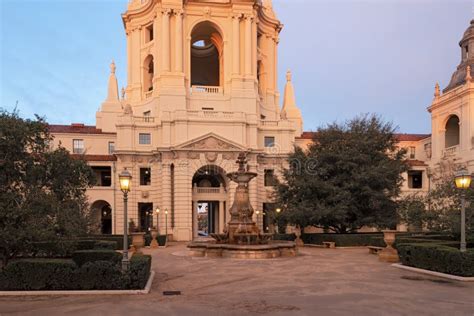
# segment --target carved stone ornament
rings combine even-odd
[[[235,156],[235,154],[233,153],[224,153],[222,157],[223,157],[224,160],[232,160],[236,159]]]
[[[218,154],[215,152],[207,152],[205,155],[206,158],[208,162],[215,162],[217,160]]]
[[[198,159],[200,158],[200,154],[197,152],[188,152],[187,154],[187,158],[190,159]]]
[[[231,149],[238,150],[238,148],[228,143],[214,137],[211,136],[209,137],[201,140],[197,142],[191,144],[185,147],[185,148],[190,149],[201,149],[226,150]]]

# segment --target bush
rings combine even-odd
[[[72,256],[72,260],[80,267],[89,262],[102,261],[109,261],[116,265],[120,263],[122,257],[121,254],[112,250],[102,250],[82,250],[74,252]]]
[[[138,254],[134,254],[130,261],[130,272],[129,270],[130,283],[129,287],[132,289],[143,289],[147,282],[150,274],[151,266],[151,256],[149,255]]]
[[[8,265],[0,272],[0,290],[100,290],[123,289],[143,289],[147,282],[150,274],[151,260],[151,256],[135,254],[130,261],[130,270],[126,273],[122,273],[120,264],[113,260],[106,261],[102,260],[92,260],[84,263],[79,268],[73,260],[67,259],[22,259],[10,261]]]
[[[58,258],[71,257],[74,252],[78,250],[84,250],[93,249],[96,242],[95,240],[59,240],[55,241],[36,242],[32,243],[30,247],[30,252],[27,256],[39,257]]]
[[[158,235],[157,237],[157,241],[159,246],[166,246],[167,240],[167,235]]]
[[[21,259],[11,261],[3,270],[0,274],[0,290],[35,290],[54,289],[61,290],[70,288],[68,283],[77,267],[75,263],[69,259]]]
[[[401,262],[405,265],[428,270],[467,277],[474,277],[474,249],[468,249],[467,252],[462,253],[456,248],[430,243],[412,243],[408,244],[398,244],[398,251]]]
[[[123,235],[91,235],[83,237],[79,239],[86,240],[103,240],[116,242],[117,246],[116,249],[123,249]],[[132,240],[131,236],[128,236],[128,244],[130,247]]]
[[[117,250],[117,244],[115,241],[99,240],[97,241],[96,241],[94,245],[94,249],[102,249],[113,250]]]
[[[293,234],[274,234],[273,236],[273,240],[293,241],[297,240],[296,239],[296,236],[293,232]]]
[[[315,233],[313,234],[303,234],[301,237],[304,243],[311,244],[321,244],[324,242],[335,242],[337,247],[362,246],[379,246],[384,248],[385,244],[383,241],[383,233],[357,233],[345,234]]]

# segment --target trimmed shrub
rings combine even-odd
[[[93,249],[96,242],[95,240],[57,240],[55,241],[39,242],[35,242],[31,244],[31,252],[28,256],[47,258],[58,258],[71,257],[73,252],[80,250],[84,250]]]
[[[144,235],[144,245],[146,246],[150,246],[152,239],[152,238],[151,234],[148,233]]]
[[[0,274],[0,290],[35,290],[54,289],[61,290],[70,288],[70,281],[77,267],[75,263],[69,259],[20,259],[9,262]]]
[[[84,262],[79,268],[72,259],[21,259],[11,261],[0,273],[0,290],[100,290],[123,289],[143,289],[146,284],[150,274],[151,260],[151,256],[141,255],[135,254],[130,261],[130,270],[126,273],[122,273],[121,269],[121,265],[113,260],[97,260]],[[114,253],[112,250],[108,253]]]
[[[157,238],[156,237],[159,246],[166,246],[167,240],[167,236],[165,235],[158,235]]]
[[[296,239],[296,236],[293,232],[293,234],[274,234],[273,236],[273,240],[293,241],[297,240]]]
[[[416,237],[397,237],[394,244],[394,248],[398,249],[398,245],[403,244],[407,244],[422,243],[426,244],[430,243],[438,245],[448,246],[449,247],[458,248],[459,246],[459,242],[457,241],[444,240],[434,239],[428,239],[429,235],[424,238]]]
[[[117,244],[115,241],[99,240],[97,241],[96,241],[94,245],[94,249],[102,249],[113,250],[117,250]]]
[[[467,277],[474,277],[474,249],[469,249],[463,253],[456,248],[430,243],[412,243],[408,244],[398,244],[398,251],[401,262],[405,265],[428,270]]]
[[[117,246],[116,250],[117,249],[123,249],[123,235],[88,235],[90,236],[85,236],[80,238],[80,239],[85,240],[101,240],[112,241],[116,242]],[[128,236],[128,244],[130,247],[132,240],[131,236]]]
[[[110,261],[112,264],[117,265],[120,263],[122,257],[121,254],[112,250],[103,250],[97,249],[99,250],[82,250],[74,252],[72,256],[72,260],[80,267],[89,262],[102,261]]]
[[[303,234],[301,237],[304,243],[311,244],[321,244],[324,242],[335,242],[337,247],[362,246],[380,246],[382,247],[386,245],[383,241],[383,233],[361,233],[345,234],[315,233],[313,234]]]
[[[151,265],[151,256],[149,255],[138,254],[134,254],[130,261],[130,270],[128,274],[130,279],[130,285],[129,285],[131,289],[143,289],[147,282],[150,275]]]

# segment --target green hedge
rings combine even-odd
[[[100,261],[109,261],[114,264],[118,264],[121,260],[122,256],[121,254],[113,250],[81,250],[73,253],[72,259],[79,267],[89,262]]]
[[[293,232],[293,234],[274,234],[273,236],[273,240],[293,241],[297,240],[296,239],[296,236]]]
[[[303,234],[301,237],[305,244],[317,244],[321,245],[324,242],[335,242],[337,247],[362,246],[378,246],[382,247],[386,245],[383,241],[383,233],[364,233],[342,234],[315,233],[312,234]]]
[[[30,253],[23,255],[27,257],[58,258],[71,257],[74,252],[80,250],[86,250],[93,249],[96,243],[96,240],[81,240],[62,240],[42,242],[35,242],[30,245]]]
[[[90,261],[85,263],[81,266],[76,265],[73,260],[67,259],[22,259],[11,261],[0,273],[0,290],[100,290],[123,289],[143,289],[146,284],[150,274],[151,261],[151,257],[146,255],[139,255],[135,254],[130,261],[130,270],[126,273],[122,273],[120,264],[115,263],[111,261]]]
[[[111,241],[115,242],[117,246],[116,247],[115,249],[118,250],[123,249],[123,235],[88,235],[90,236],[85,236],[80,238],[80,239],[85,240],[96,240]],[[132,240],[131,236],[128,236],[128,244],[130,247]]]
[[[117,243],[114,241],[101,240],[97,240],[95,243],[93,248],[96,249],[102,249],[113,250],[117,250]]]
[[[408,244],[398,244],[398,251],[401,262],[405,265],[428,270],[467,277],[474,277],[474,249],[468,249],[468,251],[463,253],[459,251],[459,249],[443,245],[439,245],[432,243],[412,243]]]

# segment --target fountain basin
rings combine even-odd
[[[247,259],[269,259],[281,257],[294,257],[298,254],[295,242],[285,241],[274,241],[267,244],[253,245],[221,244],[205,242],[193,242],[188,245],[190,256],[197,257],[220,258]]]

